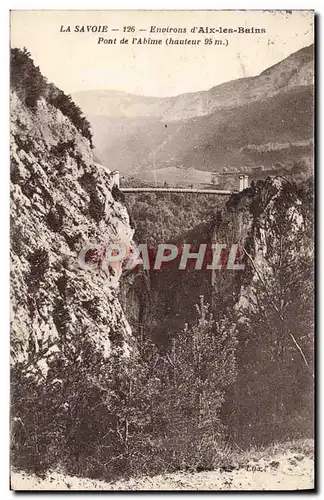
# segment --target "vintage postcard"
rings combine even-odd
[[[309,10],[281,11],[223,11],[13,10],[10,17],[11,279],[11,428],[10,473],[12,490],[231,491],[314,490],[314,12]]]

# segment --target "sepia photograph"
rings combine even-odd
[[[221,491],[311,491],[315,489],[315,323],[314,254],[315,250],[314,121],[315,41],[314,10],[11,10],[10,23],[10,489],[16,491]]]

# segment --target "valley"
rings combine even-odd
[[[219,184],[229,188],[234,181],[226,172],[234,170],[238,173],[248,171],[251,180],[265,179],[269,173],[291,177],[307,177],[307,172],[313,168],[313,117],[312,110],[314,98],[313,83],[313,46],[308,46],[255,77],[244,78],[225,83],[206,91],[161,98],[140,96],[107,90],[82,91],[73,95],[75,101],[85,113],[91,123],[94,135],[95,154],[98,160],[112,170],[119,169],[125,177],[133,176],[139,181],[153,183],[149,172],[157,172],[158,182],[174,185],[186,185],[188,181],[179,179],[178,170],[199,172],[211,172],[216,175],[224,174]]]
[[[257,77],[234,81],[203,92],[168,98],[141,97],[113,91],[96,91],[79,95],[78,103],[44,78],[27,49],[11,49],[11,400],[11,476],[14,489],[148,489],[309,489],[313,487],[314,453],[314,223],[312,46],[304,48]],[[218,269],[179,265],[181,254],[160,268],[139,266],[128,271],[125,260],[117,266],[101,266],[104,249],[120,240],[127,249],[143,243],[154,256],[160,243],[197,253],[200,247],[224,244]],[[173,192],[140,192],[119,190],[117,169],[121,171],[121,185],[170,185],[231,187],[226,196]],[[239,267],[231,266],[229,249],[240,247]],[[94,265],[80,267],[78,258],[84,247],[91,248],[83,261]],[[251,181],[238,190],[237,175],[249,175]],[[94,115],[83,116],[87,104]]]

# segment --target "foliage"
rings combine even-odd
[[[238,357],[239,373],[232,409],[234,415],[232,429],[234,439],[244,445],[253,443],[260,444],[268,443],[278,439],[282,440],[312,436],[313,430],[314,317],[313,291],[312,218],[307,190],[298,189],[304,207],[300,210],[304,216],[302,221],[296,214],[296,207],[293,203],[296,188],[292,185],[285,184],[283,189],[287,191],[283,197],[278,198],[275,207],[276,217],[268,218],[267,225],[259,229],[272,237],[266,240],[264,262],[258,262],[250,255],[254,277],[253,283],[249,288],[249,304],[239,310],[239,334]]]
[[[59,354],[48,358],[49,369],[45,377],[36,376],[31,361],[24,365],[15,365],[12,374],[12,461],[15,466],[41,474],[49,468],[60,467],[68,473],[106,479],[140,473],[156,473],[162,470],[173,470],[181,468],[212,468],[224,440],[224,426],[220,419],[220,412],[224,396],[224,390],[235,381],[235,327],[225,320],[216,325],[209,312],[208,306],[201,300],[199,308],[199,320],[192,326],[179,333],[174,342],[172,353],[159,354],[156,347],[144,340],[139,346],[139,352],[126,359],[122,355],[121,346],[116,341],[110,359],[104,359],[85,338],[78,339],[73,348],[65,349],[63,345]]]
[[[71,96],[67,95],[53,84],[47,82],[46,78],[42,75],[39,67],[35,66],[30,54],[25,47],[23,50],[14,47],[11,51],[10,65],[11,75],[11,87],[26,106],[32,109],[36,107],[38,101],[42,97],[50,104],[61,111],[73,124],[86,139],[87,137],[92,147],[92,134],[90,124],[83,114],[81,110],[72,100]]]
[[[214,200],[209,201],[207,197],[201,197],[202,205],[184,195],[172,195],[166,199],[150,193],[136,198],[138,203],[128,200],[137,233],[144,242],[146,237],[152,245],[161,241],[195,241],[195,231],[185,232],[187,225],[193,227],[196,223],[196,232],[201,242],[208,241],[211,229],[216,229],[219,241],[228,245],[236,242],[242,222],[252,229],[245,235],[244,247],[251,257],[252,262],[244,255],[245,271],[232,274],[227,272],[217,274],[213,294],[213,314],[218,320],[226,314],[238,327],[237,363],[238,375],[234,388],[227,392],[222,412],[222,420],[227,424],[229,436],[239,445],[261,444],[279,439],[310,437],[313,432],[313,362],[314,326],[313,281],[313,227],[314,193],[313,178],[301,183],[283,182],[283,192],[278,197],[278,190],[269,179],[255,183],[247,191],[232,196],[220,218],[226,217],[218,226]],[[145,321],[152,325],[152,337],[164,346],[169,344],[176,331],[176,323],[181,324],[181,319],[191,317],[191,298],[199,290],[209,291],[201,275],[197,284],[193,273],[178,272],[175,268],[165,269],[155,280],[154,271],[150,272],[150,301]],[[256,257],[256,237],[265,251],[264,261],[256,264],[256,268],[265,279],[261,282],[252,264]],[[248,307],[243,312],[237,309],[237,302],[245,288],[248,298]],[[269,214],[265,215],[264,210],[272,199],[274,204]],[[308,368],[293,338],[298,343],[308,363]]]
[[[213,468],[219,457],[219,451],[224,444],[225,432],[225,426],[221,419],[221,409],[224,398],[225,390],[234,383],[236,376],[236,361],[235,357],[236,337],[236,330],[234,325],[224,317],[218,324],[214,320],[202,296],[200,303],[197,307],[198,319],[191,327],[187,328],[173,339],[171,354],[166,355],[161,373],[163,382],[158,407],[160,414],[164,419],[165,435],[163,444],[169,451],[171,455],[169,459],[176,468],[182,469],[186,468],[203,470]]]
[[[217,209],[224,204],[223,200],[216,196],[208,196],[200,195],[195,197],[189,194],[173,193],[160,195],[157,193],[144,193],[133,195],[128,192],[125,198],[125,203],[135,225],[135,236],[138,242],[154,246],[159,243],[164,243],[174,241],[183,242],[188,232],[199,225],[204,224],[207,230],[216,213]]]

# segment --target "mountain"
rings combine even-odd
[[[314,45],[300,50],[255,77],[244,78],[225,83],[205,91],[185,94],[168,98],[147,97],[112,91],[100,90],[78,92],[72,97],[86,115],[91,123],[94,135],[95,152],[98,159],[109,168],[118,169],[127,174],[134,174],[141,178],[141,173],[152,169],[169,168],[194,169],[200,171],[221,172],[224,168],[230,171],[245,166],[252,177],[261,177],[275,166],[280,170],[281,164],[290,166],[302,160],[310,167],[313,151],[313,107]],[[173,174],[168,171],[165,180],[169,181]]]
[[[87,131],[77,130],[85,124],[78,121],[75,105],[62,95],[54,107],[53,86],[47,83],[26,52],[13,48],[11,62],[11,219],[11,305],[12,309],[11,336],[12,357],[14,366],[18,364],[20,373],[42,378],[55,363],[68,363],[67,354],[78,357],[82,361],[90,344],[104,357],[109,357],[119,334],[118,345],[123,347],[125,354],[129,352],[132,341],[131,331],[116,294],[121,270],[104,270],[98,267],[91,271],[81,268],[78,263],[78,255],[91,242],[102,247],[118,235],[125,242],[131,242],[133,234],[126,208],[112,196],[113,178],[106,170],[99,169],[94,162]],[[68,116],[74,116],[74,124]],[[97,262],[93,251],[92,260]]]
[[[130,94],[123,92],[100,90],[84,91],[73,94],[73,98],[86,114],[93,116],[106,116],[116,118],[158,117],[167,122],[186,119],[210,114],[220,108],[238,106],[273,96],[285,90],[301,86],[313,84],[313,57],[314,47],[312,45],[302,49],[275,65],[262,72],[259,76],[239,79],[216,86],[207,91],[188,93],[173,97],[148,97]]]

